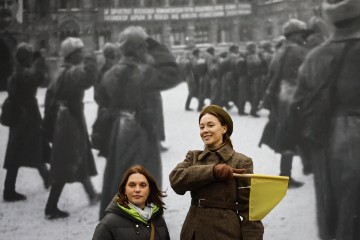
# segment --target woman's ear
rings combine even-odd
[[[227,131],[228,130],[227,125],[222,126],[223,128],[223,133],[224,135]]]

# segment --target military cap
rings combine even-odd
[[[224,109],[217,105],[208,105],[210,106],[206,106],[201,112],[199,116],[199,124],[201,119],[205,114],[211,114],[217,117],[221,123],[226,125],[227,127],[227,133],[230,137],[233,131],[233,122],[231,117],[230,116]]]

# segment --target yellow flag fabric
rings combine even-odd
[[[277,176],[258,174],[234,174],[235,177],[246,177],[251,178],[251,183],[249,205],[249,221],[258,221],[263,219],[283,198],[286,194],[288,186],[289,177]]]

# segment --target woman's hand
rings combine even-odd
[[[220,181],[224,181],[231,180],[233,177],[233,169],[229,166],[225,164],[219,164],[215,165],[213,170],[213,174],[216,180]]]

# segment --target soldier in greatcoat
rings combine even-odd
[[[20,43],[17,48],[15,55],[16,63],[14,72],[10,78],[8,86],[8,97],[11,102],[11,122],[9,128],[9,138],[5,155],[4,168],[7,169],[4,186],[4,193],[3,197],[5,201],[14,201],[25,200],[26,196],[15,191],[15,185],[19,167],[24,166],[37,168],[43,179],[46,188],[49,188],[49,173],[46,165],[49,161],[50,147],[44,139],[44,133],[42,127],[42,120],[36,96],[37,88],[41,86],[45,78],[40,70],[36,68],[37,64],[33,60],[33,50],[32,46],[26,43]]]
[[[220,86],[221,83],[219,79],[219,56],[215,54],[215,48],[213,47],[209,47],[206,51],[206,57],[208,80],[209,81],[208,86],[208,98],[210,99],[211,103],[215,103],[217,100],[220,93],[221,95],[221,90],[219,86]]]
[[[332,36],[325,42],[312,50],[308,55],[300,69],[298,79],[299,83],[294,96],[294,100],[290,107],[290,122],[293,130],[298,134],[289,135],[287,144],[294,142],[303,148],[310,158],[314,176],[319,236],[321,240],[336,239],[353,240],[360,239],[360,157],[360,70],[359,66],[360,58],[360,0],[344,0],[336,1],[324,0],[322,6],[323,10],[334,29]]]
[[[259,105],[261,96],[261,83],[265,72],[264,61],[262,57],[258,52],[256,43],[251,41],[247,43],[246,48],[246,52],[245,56],[247,75],[249,86],[250,86],[249,99],[251,106],[250,115],[253,117],[260,117],[257,113],[259,109]]]
[[[292,100],[294,92],[297,86],[298,69],[303,62],[309,50],[305,46],[305,41],[308,33],[305,23],[297,19],[291,19],[283,25],[283,33],[286,38],[286,40],[275,55],[273,60],[270,66],[269,73],[270,82],[266,93],[266,97],[270,103],[270,111],[268,123],[266,124],[259,146],[264,143],[277,152],[281,154],[280,165],[280,175],[290,177],[289,182],[289,187],[301,187],[304,183],[294,180],[291,175],[292,163],[294,155],[293,153],[284,151],[279,147],[283,141],[287,141],[283,135],[287,130],[284,122],[289,113],[289,106]]]
[[[272,46],[272,43],[269,41],[265,40],[260,43],[261,51],[260,50],[260,55],[263,60],[263,65],[264,67],[263,72],[264,70],[263,75],[261,79],[260,90],[260,106],[258,107],[262,108],[263,107],[263,103],[267,88],[269,84],[270,79],[268,77],[269,68],[274,54]]]
[[[237,85],[237,81],[236,74],[237,68],[236,64],[239,57],[239,47],[236,45],[231,45],[229,49],[225,59],[219,62],[219,73],[218,77],[221,83],[219,87],[221,92],[219,105],[228,109],[232,108],[229,103],[231,102],[235,102],[236,97]]]
[[[106,72],[112,68],[116,64],[120,57],[119,50],[117,44],[108,42],[103,46],[103,54],[105,61],[100,70],[99,75],[94,84],[94,99],[98,106],[97,116],[93,125],[92,128],[91,138],[92,148],[99,150],[98,155],[107,158],[108,156],[108,140],[110,136],[110,132],[106,130],[110,120],[110,113],[106,107],[108,104],[109,99],[105,98],[103,94],[100,93],[103,89],[99,87],[101,83]]]
[[[194,69],[195,66],[198,58],[199,58],[200,50],[196,48],[195,49],[190,52],[192,53],[189,52],[186,54],[187,56],[185,60],[181,62],[182,69],[184,73],[185,79],[187,83],[188,89],[188,95],[185,104],[185,109],[186,111],[190,111],[192,110],[190,107],[191,101],[194,97],[195,98],[199,99],[199,79],[198,75],[195,74]]]
[[[100,209],[100,220],[105,214],[105,210],[108,204],[117,192],[119,182],[124,171],[134,164],[140,164],[147,168],[156,180],[160,187],[162,183],[162,168],[160,152],[160,136],[157,123],[158,119],[158,115],[155,96],[159,91],[168,89],[177,85],[180,81],[178,67],[174,58],[167,47],[148,37],[144,29],[140,27],[130,26],[121,32],[119,39],[121,58],[119,62],[109,71],[105,74],[104,79],[100,86],[104,90],[99,92],[104,93],[104,97],[109,99],[107,108],[112,112],[113,118],[113,122],[109,125],[111,133],[109,144],[109,155],[104,174],[103,187]]]
[[[14,33],[13,29],[18,29],[20,24],[16,21],[16,17],[18,9],[18,0],[0,0],[0,53],[1,51],[0,58],[0,91],[7,91],[7,83],[8,79],[12,73],[15,64],[14,55],[13,53],[15,52],[17,44],[18,43],[15,37],[15,35],[19,33],[16,30]]]
[[[192,69],[195,83],[198,85],[198,106],[196,110],[201,111],[204,105],[205,98],[207,97],[207,93],[209,88],[209,84],[208,73],[206,58],[206,57],[203,56],[207,54],[199,50],[201,49],[195,49],[193,52],[192,65]]]
[[[94,82],[97,77],[97,65],[95,56],[88,56],[84,57],[83,49],[84,45],[81,39],[69,37],[62,42],[60,52],[64,59],[64,63],[60,71],[59,76],[48,89],[47,97],[52,96],[52,98],[47,98],[45,104],[45,110],[50,102],[56,102],[59,108],[55,110],[56,116],[54,120],[54,129],[48,129],[54,132],[47,135],[52,135],[51,166],[51,178],[52,184],[45,210],[45,215],[47,219],[51,219],[64,218],[69,216],[68,212],[60,210],[57,205],[62,191],[66,183],[81,182],[87,192],[91,205],[100,199],[95,191],[89,177],[97,175],[96,165],[92,154],[90,141],[85,120],[83,99],[85,90],[93,86]]]

